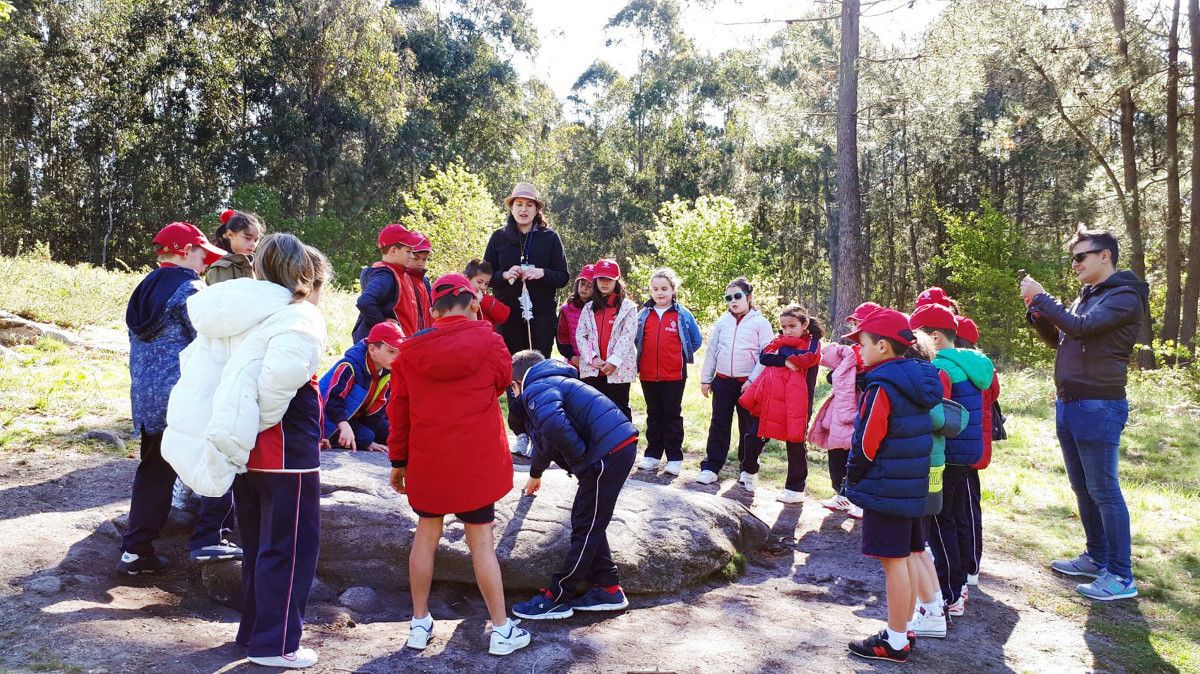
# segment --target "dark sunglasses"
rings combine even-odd
[[[1081,252],[1072,255],[1072,259],[1073,259],[1075,263],[1082,263],[1087,257],[1089,255],[1102,252],[1108,249],[1094,249],[1090,250]]]
[[[727,303],[742,299],[747,296],[741,292],[737,292],[731,295],[725,295],[725,300]]]

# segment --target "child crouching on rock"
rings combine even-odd
[[[513,469],[498,400],[511,383],[511,362],[503,340],[486,321],[473,320],[480,309],[475,288],[465,276],[453,272],[436,279],[432,293],[434,324],[403,341],[393,363],[391,398],[388,405],[391,484],[398,493],[405,495],[419,518],[409,560],[413,613],[407,647],[423,651],[435,627],[428,606],[436,550],[446,515],[452,513],[464,524],[466,541],[472,557],[477,582],[492,623],[489,654],[506,655],[530,644],[530,635],[506,616],[502,580],[493,539],[494,504],[512,488]]]
[[[525,350],[513,355],[512,373],[515,407],[510,412],[510,422],[529,435],[534,450],[524,495],[533,495],[540,487],[542,474],[552,461],[576,476],[580,484],[572,506],[571,543],[562,569],[551,576],[550,585],[529,600],[514,605],[513,614],[527,619],[560,619],[572,616],[575,611],[616,611],[628,606],[605,534],[619,494],[636,460],[638,433],[619,406],[598,391],[579,380],[576,369],[561,361],[546,360],[539,351]]]

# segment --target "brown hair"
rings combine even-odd
[[[681,281],[676,273],[673,269],[667,267],[663,267],[654,271],[650,278],[651,283],[656,278],[666,279],[672,290],[672,301],[678,301],[678,290],[681,285]]]
[[[302,301],[321,288],[331,277],[331,267],[325,255],[314,247],[306,245],[293,235],[284,233],[277,233],[266,237],[257,249],[253,264],[256,277],[276,284],[288,289],[292,293],[293,301]]]
[[[743,277],[737,277],[728,283],[726,287],[737,287],[742,290],[747,297],[748,305],[748,310],[754,308],[754,305],[752,297],[753,293],[753,286],[747,278]]]
[[[613,279],[615,283],[613,291],[607,295],[603,294],[600,290],[596,280],[593,281],[593,294],[591,303],[595,314],[602,312],[609,302],[609,297],[615,297],[614,306],[619,310],[623,302],[627,297],[627,290],[622,278]],[[596,300],[602,300],[600,303]]]
[[[492,265],[484,259],[472,259],[466,264],[463,274],[469,280],[478,275],[487,275],[490,277],[494,272]]]
[[[232,249],[229,239],[229,234],[243,231],[252,228],[257,228],[260,234],[265,234],[265,226],[256,214],[228,209],[220,215],[222,224],[218,226],[214,234],[213,243],[231,253]]]
[[[813,339],[821,339],[825,333],[823,327],[815,316],[807,309],[796,303],[791,303],[782,309],[780,315],[781,319],[786,316],[790,316],[802,322],[808,321],[807,330]]]

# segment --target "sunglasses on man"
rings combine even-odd
[[[725,295],[725,300],[727,303],[743,299],[746,295],[741,292],[736,292],[731,295]]]
[[[1095,249],[1091,250],[1076,253],[1071,256],[1075,263],[1082,263],[1087,257],[1089,255],[1102,252],[1108,249]]]

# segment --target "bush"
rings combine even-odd
[[[503,224],[505,215],[488,191],[480,177],[468,171],[459,160],[442,169],[432,168],[430,176],[421,180],[417,185],[414,194],[404,196],[404,204],[408,213],[398,221],[407,228],[419,231],[429,237],[433,251],[429,263],[429,274],[431,279],[445,273],[462,271],[469,259],[482,257],[492,231]]]

